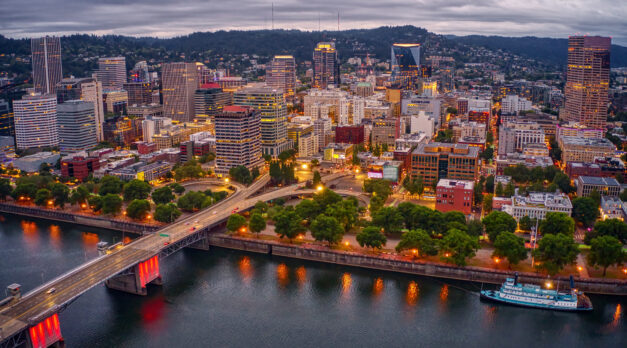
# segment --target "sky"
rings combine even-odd
[[[530,36],[563,38],[579,34],[611,36],[614,43],[627,46],[627,0],[323,0],[319,1],[293,0],[260,1],[256,0],[12,0],[0,0],[0,34],[13,38],[81,33],[168,37],[178,36],[200,31],[263,29],[272,29],[272,3],[274,3],[274,29],[338,30],[337,17],[340,13],[340,29],[371,28],[387,25],[414,25],[438,34],[472,35]]]

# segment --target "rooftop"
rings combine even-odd
[[[615,148],[614,144],[606,138],[586,138],[570,136],[565,136],[561,138],[562,144],[566,145],[595,146],[599,146]]]
[[[467,190],[471,190],[474,188],[474,184],[475,184],[473,181],[461,180],[444,179],[440,179],[438,182],[437,187],[440,188],[462,188]]]
[[[585,185],[606,186],[620,186],[620,184],[615,178],[609,177],[604,177],[584,176],[579,176],[577,181]]]

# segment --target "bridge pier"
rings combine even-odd
[[[27,331],[27,339],[26,346],[36,348],[45,348],[50,347],[61,348],[65,347],[65,342],[61,334],[60,325],[57,312],[54,314],[31,326]]]
[[[150,283],[157,285],[162,285],[163,283],[162,278],[159,272],[159,259],[158,254],[146,260],[139,263],[134,266],[131,271],[118,275],[105,281],[105,284],[108,288],[142,296],[147,296],[147,290],[146,285]]]

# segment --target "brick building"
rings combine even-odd
[[[443,212],[454,211],[458,211],[467,215],[471,214],[471,210],[473,203],[473,197],[474,181],[459,180],[441,179],[438,183],[436,189],[436,210]]]

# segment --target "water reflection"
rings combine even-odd
[[[289,270],[287,266],[283,263],[282,263],[278,265],[277,266],[277,281],[280,288],[286,288],[289,283]]]
[[[165,303],[163,295],[158,295],[144,302],[141,307],[141,314],[142,322],[146,330],[152,333],[157,334],[162,331],[163,321],[165,315],[164,311]]]
[[[380,277],[376,277],[378,278],[375,278],[372,289],[372,293],[375,298],[378,298],[383,293],[384,287],[384,282],[382,278]]]
[[[413,306],[417,304],[419,293],[419,289],[417,284],[415,281],[411,281],[408,286],[407,289],[405,298],[408,305]]]
[[[440,308],[441,310],[445,310],[447,309],[447,305],[449,293],[449,288],[448,284],[443,284],[440,290],[439,296],[440,302],[439,300]]]
[[[251,279],[253,275],[253,269],[251,263],[250,257],[246,256],[243,256],[239,259],[238,264],[239,272],[246,284],[249,284]]]
[[[296,273],[296,278],[299,285],[301,287],[306,284],[307,272],[304,266],[301,266],[297,268]]]
[[[27,247],[32,250],[36,250],[39,244],[39,232],[37,226],[34,222],[22,220],[21,223],[21,228],[23,232],[25,242]]]
[[[495,306],[484,306],[484,325],[487,327],[492,327],[495,322],[495,321],[497,314],[497,307]]]
[[[61,230],[59,226],[57,225],[50,225],[49,227],[51,244],[55,249],[60,250],[61,248],[61,241],[62,243],[61,236]]]
[[[341,281],[341,285],[342,293],[343,297],[347,297],[349,294],[352,282],[352,279],[350,274],[346,272],[342,275]]]
[[[82,240],[86,250],[93,250],[97,245],[100,239],[99,238],[98,234],[94,233],[87,232],[83,232],[82,235]]]

